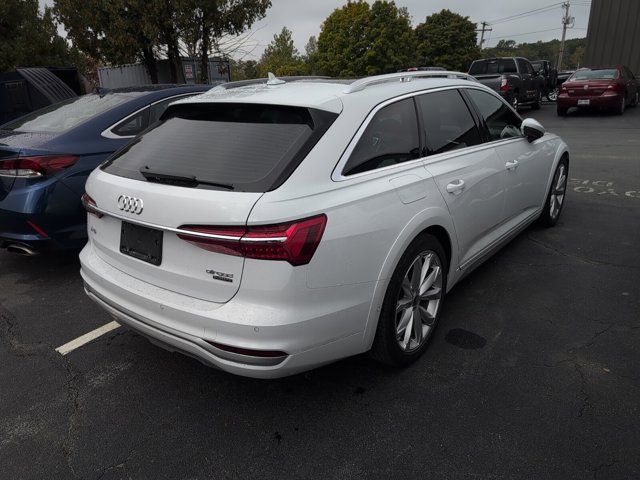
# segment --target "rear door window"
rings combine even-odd
[[[413,99],[409,98],[388,105],[378,111],[371,120],[359,140],[343,170],[343,175],[347,176],[401,163],[418,158],[419,154],[419,133],[415,107]]]
[[[478,111],[483,118],[487,128],[490,141],[520,137],[522,136],[520,129],[522,121],[519,116],[514,113],[512,109],[499,99],[492,94],[475,89],[466,89],[465,91],[469,96],[475,105]]]
[[[491,59],[487,60],[477,61],[473,63],[469,72],[470,75],[494,74],[509,73],[515,73],[517,72],[515,60],[511,59]]]
[[[123,177],[146,181],[151,174],[157,174],[156,179],[170,177],[193,180],[200,188],[222,188],[239,191],[262,192],[276,188],[289,176],[333,122],[337,115],[329,112],[306,108],[282,106],[223,103],[186,103],[170,107],[161,118],[159,123],[114,155],[102,167],[106,172]]]
[[[455,89],[425,94],[416,97],[420,109],[423,127],[425,131],[429,154],[431,155],[476,145],[482,143],[480,133],[470,112],[460,93]]]

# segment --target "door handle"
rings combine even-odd
[[[505,166],[507,170],[514,170],[518,167],[519,163],[517,160],[515,160],[511,162],[506,162]]]
[[[447,192],[453,194],[457,194],[461,192],[465,187],[465,182],[462,180],[455,180],[447,185],[446,188]]]

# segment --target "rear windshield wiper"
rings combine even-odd
[[[147,181],[177,186],[190,187],[196,187],[200,185],[210,186],[228,190],[234,190],[234,186],[232,185],[199,179],[195,176],[171,174],[152,170],[147,167],[142,167],[139,171],[144,176]]]

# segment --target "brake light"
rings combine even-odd
[[[621,89],[619,84],[616,82],[612,83],[607,86],[607,89],[615,91],[619,91]]]
[[[566,93],[567,91],[567,86],[564,84],[562,84],[560,88],[560,92]]]
[[[317,216],[297,221],[273,225],[238,227],[215,227],[187,225],[179,228],[186,233],[177,233],[178,237],[206,250],[230,255],[241,256],[248,258],[268,260],[284,260],[295,266],[309,264],[321,240],[327,221],[326,215],[322,214]]]
[[[500,91],[507,91],[509,90],[509,86],[507,77],[503,76],[501,78]]]
[[[4,176],[19,177],[30,177],[47,176],[74,165],[77,161],[79,157],[72,155],[48,155],[46,156],[33,156],[21,157],[0,161],[0,175]]]
[[[84,193],[81,198],[82,203],[85,209],[88,213],[93,215],[98,218],[102,218],[103,214],[98,211],[96,202],[86,193]]]

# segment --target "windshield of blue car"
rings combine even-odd
[[[10,130],[19,132],[40,133],[64,133],[72,128],[129,100],[141,95],[136,92],[126,93],[108,94],[104,95],[92,94],[71,98],[30,113],[2,126],[2,130]]]
[[[590,80],[595,79],[610,80],[618,78],[618,71],[615,69],[602,69],[598,70],[584,70],[576,71],[569,80],[575,81]]]

